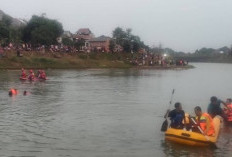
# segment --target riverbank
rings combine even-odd
[[[232,63],[232,56],[213,56],[215,57],[207,56],[182,56],[178,57],[173,57],[178,60],[178,59],[182,59],[187,60],[191,62],[206,63]]]
[[[128,68],[151,69],[174,69],[178,68],[185,69],[194,68],[190,65],[184,66],[177,66],[173,65],[161,66],[157,65],[151,66],[142,66],[134,65],[130,62],[134,56],[132,54],[124,53],[119,53],[115,54],[109,53],[108,54],[104,53],[80,53],[76,54],[58,53],[44,52],[46,53],[36,52],[23,52],[21,57],[17,57],[16,52],[7,52],[4,56],[0,58],[0,69],[19,69],[23,68],[42,69],[74,69],[103,68],[124,68],[128,69]]]

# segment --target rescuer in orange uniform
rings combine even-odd
[[[196,116],[197,125],[199,125],[202,130],[203,131],[205,135],[212,136],[214,135],[215,131],[214,127],[213,120],[210,115],[206,113],[202,113],[202,111],[200,107],[198,106],[194,108]]]

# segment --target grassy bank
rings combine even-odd
[[[17,57],[16,52],[12,51],[13,52],[8,52],[4,55],[5,56],[0,58],[0,69],[18,69],[22,68],[45,69],[49,68],[54,69],[73,69],[96,68],[133,68],[156,69],[162,69],[185,68],[193,68],[190,66],[179,67],[173,66],[167,66],[163,67],[159,66],[135,66],[130,63],[131,58],[133,57],[132,54],[124,53],[119,53],[115,54],[109,53],[110,54],[104,53],[88,53],[90,54],[82,53],[74,54],[58,53],[54,53],[48,52],[44,53],[40,52],[22,52],[23,56],[21,57]]]
[[[54,69],[73,69],[94,68],[131,68],[132,66],[124,60],[124,56],[111,54],[84,54],[86,53],[79,54],[75,54],[53,53],[47,53],[27,52],[23,52],[23,56],[21,57],[17,57],[15,52],[8,52],[5,57],[0,58],[0,68],[3,69],[18,69],[23,67],[26,68],[37,68],[45,69],[49,68]]]

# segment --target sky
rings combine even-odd
[[[40,15],[45,12],[48,18],[55,19],[63,24],[64,30],[68,30],[74,33],[80,28],[90,28],[93,33],[97,36],[104,35],[112,36],[112,32],[116,27],[131,28],[133,34],[140,36],[144,43],[152,47],[160,45],[171,48],[177,51],[192,52],[203,47],[218,48],[225,46],[231,47],[232,41],[232,0],[0,0],[0,10],[16,18],[30,19],[32,15]]]

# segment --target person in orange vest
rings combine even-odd
[[[9,93],[9,96],[17,95],[18,94],[18,90],[13,88],[11,90],[10,88],[8,95]]]
[[[32,81],[35,79],[35,75],[33,71],[33,70],[28,71],[30,72],[30,73],[28,77],[29,80]]]
[[[42,71],[40,70],[38,70],[37,74],[37,78],[40,78],[41,76]]]
[[[200,107],[198,106],[197,105],[194,109],[196,116],[196,121],[198,126],[200,126],[200,127],[204,133],[205,135],[209,136],[213,136],[215,132],[213,121],[213,120],[210,115],[206,113],[202,113],[202,111]]]
[[[227,107],[231,109],[232,109],[232,99],[230,98],[228,98],[226,102]]]
[[[44,70],[41,70],[41,74],[40,78],[46,80],[46,74]]]
[[[227,108],[224,108],[224,113],[225,113],[227,117],[227,121],[230,121],[231,123],[232,119],[232,99],[228,98],[226,102],[226,104]]]
[[[21,78],[27,78],[27,75],[24,69],[22,67],[21,72],[22,70]]]

